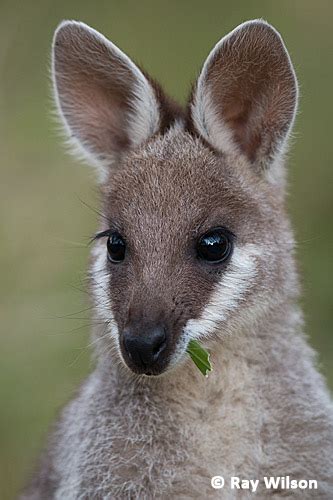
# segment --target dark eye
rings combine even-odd
[[[221,263],[227,260],[231,254],[232,248],[232,241],[230,233],[226,230],[222,228],[215,228],[217,229],[212,229],[205,233],[198,241],[196,249],[199,257],[204,260],[211,263]]]
[[[110,261],[114,263],[118,263],[124,260],[125,256],[125,252],[126,246],[124,241],[120,234],[116,232],[114,232],[108,237],[107,244],[108,257]]]

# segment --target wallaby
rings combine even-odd
[[[317,369],[314,353],[303,334],[302,316],[298,304],[299,288],[294,259],[294,239],[285,208],[285,180],[284,157],[297,106],[298,88],[293,66],[279,33],[262,19],[242,24],[216,44],[204,64],[185,110],[167,97],[160,87],[112,43],[84,23],[69,21],[61,23],[54,36],[52,65],[55,101],[72,145],[98,168],[102,200],[100,226],[93,243],[90,278],[97,326],[92,330],[97,365],[72,401],[63,410],[37,472],[22,499],[134,499],[249,498],[254,496],[244,483],[232,488],[231,478],[261,480],[255,495],[259,498],[333,498],[333,407],[326,384]],[[187,353],[189,340],[196,340],[211,354],[212,372],[204,378]],[[263,477],[288,477],[301,485],[291,490],[281,482],[274,489],[265,487]],[[225,483],[222,489],[212,488],[211,477],[223,476]],[[313,489],[302,489],[301,480],[312,481]]]

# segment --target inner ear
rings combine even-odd
[[[94,157],[97,162],[111,161],[118,153],[143,140],[147,136],[157,130],[159,119],[156,100],[153,91],[142,73],[118,48],[97,32],[82,23],[72,22],[64,22],[59,26],[54,37],[53,54],[53,75],[56,98],[61,115],[70,134],[85,151],[89,155]],[[149,113],[146,108],[150,108]]]
[[[232,132],[234,140],[242,152],[254,163],[261,160],[265,162],[273,155],[278,141],[286,135],[293,119],[295,108],[295,81],[293,72],[286,73],[283,67],[283,62],[290,62],[281,60],[281,53],[271,49],[270,57],[264,57],[264,52],[255,46],[256,51],[245,55],[247,56],[245,68],[240,72],[241,61],[236,58],[226,61],[231,79],[230,83],[219,90],[216,85],[215,102],[223,102],[220,112],[221,119]],[[234,74],[234,81],[231,80]],[[247,71],[244,75],[242,71]]]
[[[191,110],[190,114],[195,130],[217,149],[221,151],[241,152],[253,163],[260,167],[266,168],[280,151],[281,152],[294,118],[297,100],[297,83],[290,59],[280,36],[276,30],[263,21],[252,21],[243,24],[219,42],[208,57],[198,80],[190,106]]]
[[[101,167],[102,175],[125,152],[138,146],[153,135],[171,123],[181,111],[168,99],[157,84],[153,82],[116,46],[102,35],[85,24],[72,21],[66,21],[60,25],[55,34],[53,48],[53,61],[52,68],[55,97],[59,112],[69,136],[71,144],[90,161]]]

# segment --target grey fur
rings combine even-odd
[[[92,292],[97,317],[107,325],[92,332],[96,347],[96,368],[79,390],[78,394],[65,408],[50,438],[49,445],[31,485],[23,495],[23,499],[102,499],[207,498],[244,499],[252,497],[247,490],[213,490],[209,480],[216,475],[260,479],[266,476],[289,476],[294,479],[317,479],[318,490],[266,491],[261,484],[256,498],[333,498],[333,406],[326,386],[316,367],[316,358],[303,333],[302,315],[297,304],[299,290],[293,255],[294,242],[284,203],[283,170],[281,151],[274,151],[274,140],[287,138],[296,107],[294,73],[286,70],[286,57],[281,57],[281,72],[277,69],[277,77],[283,79],[287,71],[288,123],[279,129],[276,121],[272,136],[265,130],[266,156],[253,165],[248,156],[236,148],[219,145],[222,155],[209,145],[210,133],[201,134],[199,110],[194,125],[179,118],[168,130],[152,136],[139,147],[122,153],[116,167],[111,167],[102,187],[103,214],[126,230],[131,250],[131,263],[126,271],[109,270],[106,260],[105,241],[96,241],[92,256]],[[134,306],[150,317],[162,311],[166,318],[178,318],[172,322],[173,339],[169,369],[157,377],[137,376],[128,369],[119,349],[119,336]],[[237,235],[234,254],[226,269],[217,272],[194,268],[185,252],[183,235],[194,234],[203,223],[213,226],[216,220],[222,221]],[[185,354],[188,340],[197,337],[211,353],[213,371],[206,380]],[[265,33],[278,38],[265,23],[244,24],[243,41],[248,30],[259,29],[256,45],[264,43]],[[224,122],[222,137],[230,143],[231,125],[226,136]],[[270,178],[268,168],[280,173]],[[280,40],[277,50],[286,51]],[[104,217],[100,229],[106,229]]]

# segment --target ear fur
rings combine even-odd
[[[72,21],[64,21],[58,27],[54,36],[52,56],[52,75],[55,100],[61,117],[69,137],[71,145],[89,161],[101,167],[102,176],[113,162],[114,164],[122,153],[139,145],[159,130],[163,117],[160,108],[161,98],[166,99],[154,82],[153,86],[143,73],[121,50],[99,33],[83,23]]]
[[[298,88],[295,73],[286,48],[279,33],[267,23],[261,20],[254,20],[242,24],[218,42],[209,55],[199,77],[190,102],[190,126],[218,151],[244,154],[258,172],[264,171],[270,180],[280,177],[281,172],[273,172],[275,164],[275,170],[281,170],[279,159],[285,150],[286,142],[294,120],[297,106]]]

